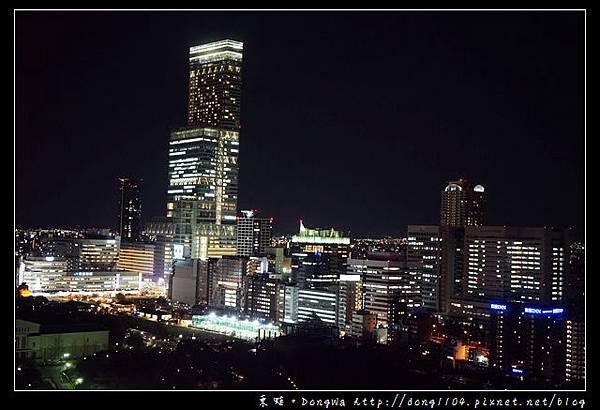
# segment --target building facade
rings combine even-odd
[[[438,226],[430,225],[409,225],[407,231],[407,268],[412,276],[420,278],[420,294],[422,307],[429,311],[438,311],[438,284],[440,272],[441,248],[441,241],[440,230]]]
[[[272,218],[266,218],[259,216],[258,210],[243,210],[237,218],[237,230],[236,234],[237,246],[237,256],[262,256],[266,254],[267,248],[271,247],[272,227]]]
[[[117,232],[122,241],[138,241],[142,228],[141,218],[142,210],[141,185],[142,180],[118,177],[119,187],[118,220],[117,223]]]
[[[117,293],[122,293],[139,294],[142,287],[141,273],[135,272],[111,270],[113,271],[57,271],[55,265],[50,268],[32,271],[26,269],[24,273],[24,281],[28,286],[32,296],[51,294],[58,295],[82,294],[95,295],[114,295]]]
[[[67,353],[69,358],[79,358],[109,349],[109,330],[82,330],[73,326],[51,327],[43,327],[38,323],[17,319],[15,323],[15,337],[16,359],[31,359],[39,361],[46,361],[63,359]]]
[[[190,71],[189,80],[188,125],[238,131],[241,125],[240,113],[241,101],[243,42],[226,39],[196,46],[190,48],[189,59]]]
[[[242,43],[230,40],[223,40],[190,48],[189,62],[190,72],[187,127],[171,133],[169,156],[169,185],[167,203],[167,219],[174,224],[174,242],[190,247],[191,258],[219,257],[226,255],[235,255],[235,227],[237,210],[239,137],[240,123]]]
[[[315,316],[323,322],[333,326],[338,326],[339,315],[338,300],[338,291],[336,286],[329,286],[331,287],[316,289],[298,289],[298,322],[311,321]]]
[[[341,232],[330,229],[322,230],[305,228],[301,220],[299,234],[293,236],[290,244],[291,262],[291,278],[301,288],[312,288],[327,287],[337,283],[341,274],[345,274],[349,252],[350,238],[342,236]]]
[[[528,228],[497,226],[465,227],[465,254],[464,273],[462,277],[462,294],[470,298],[511,301],[546,303],[562,303],[564,296],[564,288],[568,270],[568,249],[566,231],[550,227]]]
[[[112,238],[108,237],[98,238],[88,238],[50,238],[43,240],[44,256],[50,256],[73,259],[74,263],[72,270],[90,271],[101,270],[110,270],[114,269],[117,263],[120,244],[120,237]]]
[[[395,301],[405,304],[409,309],[416,309],[421,306],[420,297],[419,277],[411,273],[401,255],[397,255],[396,258],[390,258],[390,255],[381,256],[377,254],[370,254],[366,259],[348,259],[348,275],[356,275],[361,277],[362,285],[362,308],[366,311],[377,314],[377,324],[387,328],[390,309]]]
[[[472,186],[468,180],[464,179],[449,182],[441,194],[441,200],[440,225],[457,227],[468,226],[480,226],[485,224],[485,190],[483,186],[479,185]]]
[[[514,303],[510,303],[505,305],[495,304],[491,310],[492,330],[490,338],[490,365],[500,368],[514,375],[536,379],[557,386],[565,382],[566,321],[564,308],[555,306]]]
[[[243,283],[248,271],[248,258],[225,256],[209,260],[208,301],[209,306],[215,308],[240,312],[243,305]]]
[[[158,241],[153,243],[135,242],[131,242],[121,243],[118,256],[117,269],[127,271],[142,273],[142,281],[152,287],[159,289],[166,293],[166,289],[170,279],[169,277],[172,273],[173,261],[173,248],[170,242]]]
[[[209,287],[208,280],[208,261],[199,259],[189,259],[179,260],[175,262],[169,286],[169,299],[185,303],[191,306],[198,304],[206,306],[208,303],[208,291]]]

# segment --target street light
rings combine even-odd
[[[63,356],[63,358],[67,358],[70,357],[70,353],[64,353]]]

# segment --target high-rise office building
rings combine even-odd
[[[341,232],[330,229],[321,230],[305,228],[301,220],[299,234],[293,236],[290,247],[292,261],[292,278],[301,288],[308,287],[325,287],[336,284],[341,274],[345,274],[349,252],[350,238],[342,236]]]
[[[497,226],[476,227],[470,226],[465,228],[465,255],[464,272],[462,276],[462,295],[470,298],[494,300],[547,303],[562,303],[564,299],[564,287],[568,269],[568,253],[566,231],[550,227],[528,228]]]
[[[346,274],[341,274],[338,282],[339,304],[339,331],[346,333],[351,332],[351,329],[354,313],[363,309],[363,285],[361,273],[356,273],[351,271],[350,265],[348,268],[350,272]]]
[[[450,181],[441,194],[440,223],[441,255],[437,289],[438,311],[448,312],[450,298],[459,297],[461,293],[463,280],[464,242],[464,226],[483,226],[485,219],[485,190],[483,186],[479,185],[472,186],[468,180],[462,178],[456,181]]]
[[[399,255],[395,258],[387,253],[383,255],[370,254],[365,259],[348,259],[348,275],[359,275],[362,279],[362,292],[363,310],[377,314],[377,323],[387,328],[390,308],[395,301],[405,304],[408,308],[415,309],[420,307],[420,299],[419,278],[410,272],[403,257]]]
[[[243,282],[248,272],[248,258],[229,256],[225,256],[221,258],[213,258],[209,260],[208,297],[208,303],[210,307],[234,311],[240,311],[243,306]]]
[[[585,247],[583,243],[579,242],[572,242],[569,247],[569,268],[566,277],[564,290],[565,304],[567,312],[566,339],[566,372],[565,377],[566,381],[573,385],[581,386],[585,378],[586,368],[586,357],[585,338],[586,327],[585,318],[586,314],[585,281]]]
[[[299,301],[298,298],[298,294],[299,288],[295,285],[286,283],[283,287],[280,287],[279,304],[279,311],[278,315],[280,319],[280,322],[292,324],[298,322],[298,305]]]
[[[472,187],[470,183],[465,179],[460,179],[457,181],[450,181],[441,194],[441,226],[463,227],[464,226],[480,226],[484,224],[485,216],[485,190],[483,186],[479,185]]]
[[[228,129],[236,131],[240,130],[240,110],[242,79],[241,79],[243,43],[228,39],[195,46],[190,48],[190,65],[188,115],[188,125],[196,127],[203,127],[221,129]]]
[[[448,312],[450,299],[462,296],[462,291],[464,268],[464,227],[460,227],[440,226],[441,249],[441,253],[437,291],[438,311],[443,312]]]
[[[190,248],[191,258],[219,257],[226,255],[235,255],[235,229],[237,209],[237,193],[240,116],[241,67],[243,43],[230,40],[224,40],[190,48],[190,71],[188,117],[188,127],[171,133],[169,155],[169,186],[167,198],[167,220],[175,225],[174,242]]]
[[[243,287],[244,285],[243,296],[244,301],[242,309],[245,315],[254,318],[260,318],[267,319],[273,322],[278,322],[283,321],[283,316],[281,315],[284,311],[281,306],[285,303],[284,296],[285,284],[275,279],[271,279],[264,275],[251,275],[244,278]]]
[[[142,207],[141,190],[141,180],[126,178],[118,178],[119,186],[119,204],[118,217],[117,232],[123,242],[138,241],[142,229],[141,220]]]
[[[438,286],[441,252],[441,243],[440,230],[438,226],[430,225],[409,225],[407,231],[407,267],[413,276],[420,278],[420,287],[422,307],[429,311],[438,311]]]
[[[546,303],[560,303],[564,306],[567,299],[566,279],[569,275],[567,231],[549,227],[468,226],[463,228],[455,227],[441,227],[442,235],[442,254],[438,292],[440,311],[448,313],[453,302],[468,301],[508,302],[512,301]]]
[[[174,224],[175,231],[174,242],[190,247],[192,257],[202,257],[214,252],[214,256],[235,254],[235,230],[237,203],[238,143],[238,132],[200,128],[177,131],[171,134],[169,161],[169,185],[167,208],[167,219]]]
[[[585,351],[585,322],[584,318],[580,317],[575,319],[568,319],[566,323],[565,366],[565,381],[572,383],[577,383],[581,384],[585,379],[586,368]]]
[[[490,364],[518,376],[532,377],[557,385],[565,381],[565,358],[567,327],[564,308],[553,305],[535,305],[516,303],[510,303],[503,305],[492,305],[491,314],[490,353]]]
[[[261,217],[258,210],[242,210],[237,219],[237,232],[236,236],[237,244],[237,256],[262,256],[266,254],[266,248],[271,247],[272,227],[272,218]]]
[[[316,289],[298,289],[298,321],[302,322],[311,320],[316,316],[322,321],[330,325],[338,326],[339,316],[339,307],[338,309],[339,299],[338,290],[337,286],[329,286]]]
[[[584,316],[585,310],[585,247],[583,243],[579,242],[572,242],[569,247],[569,255],[568,259],[569,263],[569,267],[565,282],[565,303],[568,307],[570,312],[579,316]]]

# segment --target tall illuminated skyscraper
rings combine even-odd
[[[174,242],[189,247],[192,258],[204,258],[214,256],[235,255],[235,228],[237,209],[237,194],[240,112],[241,71],[243,43],[231,40],[223,40],[190,48],[190,72],[188,114],[188,126],[171,133],[169,155],[169,184],[167,204],[167,219],[175,225]]]
[[[439,275],[437,289],[438,308],[443,311],[448,311],[450,298],[460,295],[462,290],[465,257],[464,252],[464,233],[465,227],[478,226],[483,226],[485,222],[485,188],[480,185],[472,186],[468,180],[462,178],[455,181],[450,181],[441,194],[440,225],[441,251],[441,259],[439,267]]]
[[[190,48],[190,72],[188,114],[188,125],[239,131],[240,127],[240,106],[242,81],[241,76],[243,43],[231,40],[223,40],[196,46]]]
[[[485,213],[485,191],[483,186],[479,185],[472,187],[470,183],[465,179],[460,179],[457,181],[450,181],[441,194],[441,226],[459,227],[468,226],[479,226],[484,225]]]

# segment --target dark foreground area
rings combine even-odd
[[[110,315],[73,308],[67,303],[45,303],[37,307],[21,306],[17,309],[17,317],[25,320],[95,324],[110,330],[110,349],[79,358],[68,358],[52,363],[36,363],[30,360],[17,361],[16,389],[235,389],[271,389],[275,390],[310,389],[391,389],[395,390],[438,389],[529,389],[546,388],[533,381],[507,377],[488,368],[478,367],[450,366],[443,359],[443,352],[431,352],[426,356],[406,347],[389,347],[378,345],[356,345],[342,340],[332,343],[305,340],[290,336],[281,337],[274,340],[252,343],[186,328],[171,326],[126,315]]]

